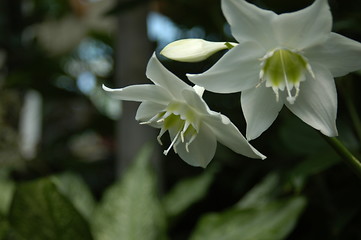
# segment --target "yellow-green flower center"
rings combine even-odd
[[[279,101],[279,95],[278,90],[284,91],[286,88],[287,94],[287,99],[292,105],[296,99],[298,95],[299,91],[300,82],[306,80],[306,74],[309,73],[314,76],[310,66],[305,58],[299,53],[288,49],[281,48],[272,51],[266,54],[262,59],[260,77],[261,82],[265,82],[266,87],[272,87],[272,88],[276,95],[276,100]]]
[[[157,127],[161,128],[160,132],[157,138],[158,142],[162,145],[161,136],[167,131],[169,131],[172,140],[170,146],[163,152],[166,156],[172,147],[177,154],[176,146],[181,143],[184,143],[186,151],[189,151],[189,145],[193,142],[196,137],[198,133],[200,123],[198,114],[190,107],[184,103],[176,102],[171,102],[164,111],[158,113],[146,122],[142,122],[141,124],[148,124]]]

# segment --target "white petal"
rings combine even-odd
[[[161,104],[148,101],[145,101],[140,104],[137,111],[135,119],[138,121],[146,121],[155,116],[156,114],[160,113],[166,109],[166,105]]]
[[[335,33],[331,33],[329,37],[325,43],[319,45],[309,49],[305,49],[305,55],[311,62],[315,62],[319,64],[324,66],[329,69],[334,77],[342,76],[350,72],[355,71],[361,69],[361,43]]]
[[[337,95],[334,80],[330,72],[322,66],[313,65],[312,67],[315,74],[316,79],[309,78],[300,84],[300,93],[294,104],[290,104],[286,101],[286,106],[296,115],[302,120],[314,128],[321,131],[325,135],[332,137],[337,135],[336,121],[337,109]]]
[[[275,18],[273,22],[274,30],[279,44],[284,47],[288,47],[300,50],[319,43],[325,41],[331,31],[332,23],[332,17],[327,0],[316,0],[313,4],[306,8],[296,12],[282,14]]]
[[[202,97],[205,90],[204,87],[198,86],[199,85],[194,85],[193,88],[196,93],[201,97]]]
[[[283,105],[283,101],[281,97],[277,103],[275,94],[272,89],[264,86],[263,84],[258,87],[241,92],[241,104],[242,108],[246,121],[247,125],[246,136],[248,140],[254,139],[261,135],[265,130],[269,128],[276,118]]]
[[[172,42],[168,45],[159,53],[170,59],[183,62],[197,62],[202,61],[206,59],[215,53],[221,50],[227,49],[226,42],[212,42],[201,39],[183,39]],[[231,45],[236,45],[235,43]]]
[[[273,31],[271,24],[272,19],[277,16],[274,12],[266,10],[261,9],[254,5],[249,3],[244,0],[222,0],[222,10],[227,20],[231,27],[232,34],[238,42],[247,41],[255,41],[267,49],[273,47],[275,42]]]
[[[214,114],[204,118],[204,121],[209,127],[216,136],[218,141],[229,148],[235,152],[246,156],[252,158],[258,158],[265,159],[266,157],[257,150],[251,145],[247,141],[238,129],[226,116],[213,112]]]
[[[185,144],[178,144],[177,149],[178,155],[186,162],[191,165],[194,166],[206,167],[215,155],[216,148],[217,144],[216,137],[212,132],[206,125],[202,124],[199,132],[197,136],[193,142],[189,146],[189,152],[187,152],[185,148]]]
[[[192,87],[185,83],[167,69],[163,66],[157,58],[155,54],[153,54],[147,65],[146,74],[149,79],[157,85],[158,85],[166,89],[176,98],[181,98],[181,90],[184,89],[191,89]]]
[[[210,110],[208,106],[201,96],[199,96],[195,91],[187,90],[183,90],[182,93],[186,104],[190,106],[199,113],[201,114],[205,114],[205,115],[209,114]]]
[[[160,103],[168,103],[171,98],[171,97],[166,90],[159,86],[147,84],[143,84],[141,85],[133,85],[122,88],[113,89],[109,88],[104,85],[102,86],[105,91],[112,97],[119,100],[136,101],[140,102],[143,101],[150,101]]]
[[[194,83],[205,88],[206,89],[213,92],[224,93],[229,93],[238,92],[255,86],[259,81],[259,73],[261,69],[259,59],[265,54],[264,50],[254,43],[250,42],[245,42],[233,48],[221,58],[218,62],[205,72],[201,74],[187,74],[188,78]]]

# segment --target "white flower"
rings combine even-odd
[[[271,11],[261,9],[243,0],[222,0],[222,10],[231,27],[232,34],[239,43],[222,57],[216,64],[203,74],[195,75],[188,75],[192,82],[210,91],[221,93],[230,93],[242,91],[241,98],[241,103],[247,124],[247,139],[254,139],[266,130],[273,122],[284,105],[306,123],[328,136],[336,136],[337,94],[333,77],[338,77],[361,68],[361,44],[338,34],[331,32],[332,18],[327,0],[317,0],[310,6],[304,9],[293,13],[277,14]]]
[[[193,87],[189,86],[166,69],[153,54],[147,66],[146,75],[154,84],[134,85],[118,89],[111,89],[103,86],[103,89],[116,98],[122,100],[142,102],[139,107],[135,118],[142,124],[146,124],[156,128],[160,128],[160,132],[157,138],[160,144],[162,144],[161,137],[167,130],[170,136],[171,142],[170,146],[164,151],[165,156],[172,149],[186,162],[191,165],[196,166],[206,167],[213,157],[216,149],[217,140],[234,151],[252,158],[266,158],[251,146],[239,131],[226,116],[210,110],[202,97],[204,89],[198,86]]]

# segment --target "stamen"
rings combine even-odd
[[[287,100],[291,103],[289,104],[294,104],[295,101],[299,94],[300,90],[299,86],[300,86],[299,82],[294,85],[296,91],[295,92],[294,96],[292,97],[288,97]]]
[[[183,128],[183,130],[181,132],[181,138],[183,144],[185,140],[184,139],[184,134],[190,125],[191,124],[187,121],[185,121]]]
[[[294,96],[289,96],[288,95],[287,100],[290,104],[294,104],[294,103],[296,99]]]
[[[178,131],[179,134],[180,132],[180,136],[181,140],[180,141],[178,136],[178,139],[173,146],[173,148],[176,154],[177,152],[176,147],[181,141],[183,144],[184,140],[184,136],[181,136],[184,134],[182,134],[185,124],[185,120],[183,123],[183,127],[180,127]]]
[[[163,151],[163,154],[166,155],[167,155],[170,150],[176,142],[179,137],[180,133],[180,131],[178,131],[176,135],[172,141],[170,145],[167,150]]]
[[[264,77],[264,71],[262,68],[259,74],[259,77],[260,81],[256,86],[257,89],[265,80]]]
[[[262,68],[259,74],[259,78],[261,82],[265,80],[263,80],[264,75],[264,71]]]
[[[289,85],[288,80],[285,74],[285,79],[286,77],[285,81],[287,93],[288,97],[286,98],[289,103],[292,104],[295,102],[297,95],[297,90],[296,88],[296,92],[295,96],[292,96],[291,90],[293,89],[293,85],[290,89]]]
[[[279,102],[279,98],[278,87],[272,87],[273,90],[275,94],[276,98],[276,102]]]
[[[185,140],[184,139],[184,131],[181,131],[181,141],[183,144]]]
[[[188,153],[189,151],[189,146],[188,148],[189,144],[188,141],[185,145],[185,148]]]
[[[287,95],[288,95],[287,99],[290,104],[293,104],[296,98],[294,97],[296,96],[292,96],[292,94],[287,80],[286,78],[286,83]]]
[[[168,111],[166,112],[165,113],[162,118],[162,119],[166,119],[168,117],[172,114],[174,114],[172,112]]]
[[[141,125],[148,124],[150,124],[154,122],[155,121],[159,122],[158,121],[160,120],[156,120],[162,115],[158,113],[157,114],[148,120],[149,121],[140,122]]]
[[[163,146],[162,140],[161,142],[161,138],[163,135],[167,130],[162,127],[158,136],[157,135],[157,140],[161,146],[162,144]]]
[[[307,80],[308,73],[315,80],[315,75],[310,64],[307,59],[303,57],[302,52],[294,49],[282,48],[277,48],[264,55],[261,59],[261,69],[259,73],[260,83],[256,84],[256,88],[260,86],[264,80],[266,82],[265,87],[272,87],[273,90],[276,96],[276,101],[279,101],[279,91],[286,91],[285,96],[286,99],[290,104],[294,104],[299,94],[300,90],[299,86],[301,82]]]
[[[315,76],[313,71],[310,65],[310,64],[307,63],[306,66],[307,71],[309,72],[313,79],[315,79]]]
[[[190,140],[186,143],[185,147],[187,152],[189,152],[189,145],[193,142],[197,135],[198,134],[193,134]]]
[[[173,146],[174,153],[175,152],[177,155],[178,153],[176,147],[177,143]]]
[[[287,98],[286,98],[289,103],[292,104],[293,104],[296,98],[293,95],[292,97],[291,91],[293,87],[293,84],[290,88],[289,83],[289,82],[287,74],[285,69],[285,65],[283,56],[283,52],[280,52],[280,58],[282,66],[283,73],[284,77],[284,81],[285,83],[288,96]]]
[[[297,86],[295,86],[296,92],[294,97],[297,98],[299,94],[300,88],[299,90],[299,85]]]

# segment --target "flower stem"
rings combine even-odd
[[[356,175],[361,179],[361,162],[346,148],[342,142],[335,137],[328,137],[321,134],[328,143],[340,156],[343,161],[353,170]]]

